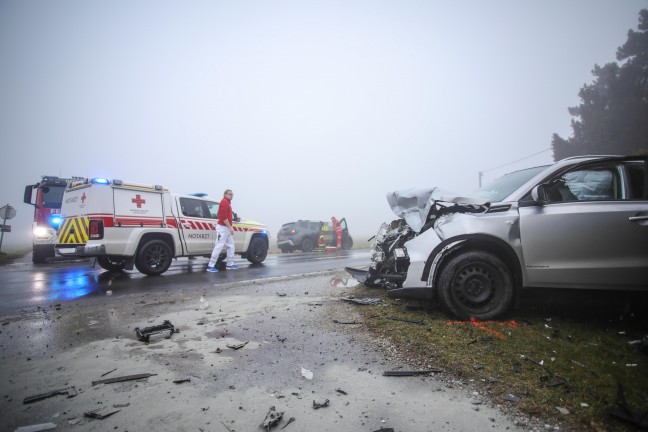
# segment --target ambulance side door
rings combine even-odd
[[[206,255],[210,254],[213,248],[215,240],[215,227],[216,221],[212,216],[206,201],[200,199],[179,197],[180,214],[180,224],[182,241],[185,245],[188,254],[193,255],[203,254]]]

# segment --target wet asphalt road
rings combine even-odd
[[[241,268],[237,270],[208,274],[205,270],[208,260],[204,258],[189,260],[185,258],[174,260],[169,270],[161,276],[149,277],[134,270],[117,273],[111,273],[94,264],[94,259],[78,260],[66,260],[56,259],[46,264],[32,264],[30,254],[0,269],[0,316],[14,315],[72,301],[79,305],[94,305],[117,300],[120,296],[144,293],[158,294],[171,288],[191,292],[206,284],[231,283],[333,270],[342,270],[345,266],[362,267],[369,264],[369,250],[353,250],[324,253],[297,253],[270,255],[262,264],[253,265],[237,256],[236,262]]]

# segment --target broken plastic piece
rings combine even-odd
[[[559,407],[557,406],[556,408],[561,414],[566,415],[570,414],[569,410],[563,407]]]
[[[341,389],[336,389],[336,392],[341,393],[339,394],[347,395],[347,392]]]
[[[357,324],[359,323],[353,320],[333,320],[334,323],[341,324]]]
[[[286,428],[289,424],[295,421],[295,419],[296,418],[292,417],[286,422],[287,423],[280,428],[282,430]]]
[[[189,378],[184,378],[182,379],[178,379],[173,381],[174,384],[179,384],[187,382],[189,382],[192,380]]]
[[[431,373],[435,373],[444,372],[440,369],[429,369],[427,370],[412,370],[406,371],[402,370],[390,371],[384,371],[382,376],[410,376],[421,375]]]
[[[143,373],[145,374],[140,374],[124,376],[94,381],[92,381],[92,385],[112,383],[147,378],[158,374]]]
[[[162,325],[153,326],[144,328],[140,330],[140,327],[135,328],[135,332],[137,337],[141,340],[148,343],[151,336],[167,332],[169,332],[168,337],[169,337],[176,332],[175,328],[169,320],[165,320]]]
[[[85,412],[84,411],[84,416],[91,418],[102,420],[108,417],[121,411],[122,410],[117,410],[104,413],[102,413],[98,412],[105,409],[105,407],[103,407],[91,411]]]
[[[301,373],[305,378],[309,380],[313,379],[313,372],[302,367],[301,368]]]
[[[519,398],[511,394],[508,394],[504,396],[504,400],[512,402],[518,402],[519,400]]]
[[[320,403],[313,401],[313,408],[316,409],[327,407],[329,406],[329,399],[325,399],[325,401]]]
[[[73,397],[77,395],[77,393],[74,387],[68,387],[64,388],[55,390],[49,392],[28,397],[23,400],[23,404],[28,404],[34,402],[58,395],[65,395],[69,398]]]
[[[227,344],[226,346],[229,348],[236,350],[238,350],[242,348],[250,342],[248,341],[245,342],[237,344]]]
[[[27,426],[20,427],[15,430],[15,432],[35,432],[53,429],[57,427],[57,425],[53,423],[44,423],[42,424],[38,424]]]
[[[382,303],[380,298],[367,298],[363,299],[347,298],[341,298],[341,300],[354,303],[356,304],[365,305],[370,305]]]
[[[277,412],[274,406],[271,406],[263,422],[260,427],[266,429],[264,430],[269,431],[271,427],[275,426],[279,421],[283,418],[284,412]]]
[[[204,309],[203,310],[209,307],[209,303],[205,300],[203,296],[201,296],[200,299],[200,309]]]

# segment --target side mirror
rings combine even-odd
[[[549,201],[547,197],[546,185],[544,184],[539,184],[532,189],[531,194],[533,201],[540,205],[543,205],[548,203]]]
[[[30,185],[25,187],[24,196],[24,203],[34,205],[32,202],[32,191],[33,185]]]

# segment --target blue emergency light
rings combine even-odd
[[[57,230],[61,222],[61,216],[57,214],[53,215],[51,215],[49,219],[50,225]]]
[[[107,185],[110,183],[108,179],[104,178],[93,178],[91,181],[91,183],[96,184],[100,184]]]

